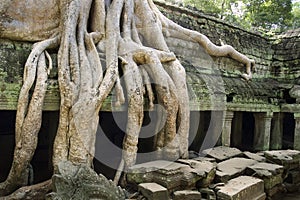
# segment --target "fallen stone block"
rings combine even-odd
[[[213,158],[214,158],[219,162],[235,157],[241,155],[242,153],[239,149],[235,148],[227,147],[223,146],[220,146],[216,147],[204,150],[202,153]]]
[[[264,184],[262,180],[254,177],[246,176],[240,176],[229,181],[225,186],[217,187],[217,199],[220,200],[263,200],[267,197],[266,196],[264,192]]]
[[[134,167],[129,168],[127,175],[127,179],[128,183],[136,184],[137,185],[141,183],[150,182],[154,182],[159,184],[167,188],[171,192],[177,190],[187,189],[191,189],[196,188],[196,182],[202,179],[205,174],[204,170],[192,169],[189,165],[173,162],[161,160],[157,160],[159,161],[154,161],[141,164],[133,166]]]
[[[245,152],[243,152],[244,157],[245,157],[249,159],[255,160],[259,162],[265,162],[266,160],[266,158],[256,153],[252,153],[247,151]]]
[[[246,174],[250,176],[254,176],[263,180],[264,182],[265,191],[266,190],[268,190],[274,187],[279,184],[282,184],[283,182],[282,176],[284,171],[284,170],[283,166],[275,164],[267,163],[258,163],[251,166],[248,166],[246,170]]]
[[[294,150],[277,150],[275,151],[265,151],[264,154],[267,160],[271,161],[272,162],[283,166],[285,170],[287,170],[298,169],[300,165],[300,151]]]
[[[175,191],[173,194],[173,200],[201,200],[201,193],[199,191],[191,190],[185,190],[181,191]]]
[[[168,190],[164,187],[156,183],[143,183],[138,185],[138,191],[145,197],[149,200],[167,200],[169,199],[168,194]]]
[[[202,175],[202,179],[197,182],[197,187],[207,187],[211,184],[215,177],[216,171],[216,163],[212,163],[208,161],[200,161],[188,159],[180,159],[176,162],[188,165],[197,173]]]
[[[246,168],[257,163],[257,161],[251,159],[241,158],[231,158],[231,159],[218,163],[217,166],[216,181],[219,182],[227,182],[228,180],[244,174]]]

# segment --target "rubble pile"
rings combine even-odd
[[[299,190],[300,182],[300,151],[292,150],[286,150],[266,151],[257,153],[243,152],[235,148],[221,146],[203,151],[204,157],[196,157],[188,159],[181,159],[174,162],[161,160],[154,161],[136,165],[130,168],[127,177],[128,184],[134,187],[138,193],[134,199],[147,199],[151,200],[164,199],[175,199],[196,200],[196,199],[211,200],[217,199],[224,200],[257,200],[272,199],[286,192],[295,192]]]

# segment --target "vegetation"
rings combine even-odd
[[[182,2],[186,5],[194,6],[205,13],[212,15],[226,21],[243,27],[249,30],[265,32],[282,32],[291,29],[295,29],[300,27],[300,1],[284,0],[211,0],[184,0],[175,2]]]
[[[120,168],[127,168],[135,164],[137,153],[137,144],[143,120],[144,96],[150,100],[149,107],[153,106],[154,100],[164,108],[165,116],[157,116],[166,118],[165,123],[157,126],[155,148],[164,159],[171,159],[186,158],[188,153],[189,113],[188,95],[184,68],[174,54],[170,51],[165,39],[169,36],[198,43],[212,56],[228,56],[244,64],[247,74],[242,74],[245,79],[251,79],[251,68],[255,64],[253,60],[238,52],[230,45],[216,46],[204,35],[198,32],[183,28],[165,17],[151,0],[82,0],[30,1],[22,0],[18,1],[4,0],[0,7],[0,12],[3,17],[0,26],[0,37],[8,39],[34,42],[33,48],[25,65],[23,83],[20,93],[17,107],[15,149],[11,170],[6,180],[0,184],[0,196],[5,196],[28,184],[28,178],[30,162],[35,152],[38,140],[38,133],[41,126],[43,102],[46,92],[49,71],[52,67],[52,58],[48,55],[49,50],[57,53],[57,60],[58,80],[60,92],[60,113],[58,129],[53,147],[53,164],[55,173],[59,164],[66,161],[91,167],[95,151],[95,145],[96,133],[99,122],[99,111],[108,94],[115,88],[117,99],[116,103],[120,105],[126,101],[128,105],[128,116],[126,134],[123,143],[123,153]],[[100,62],[99,51],[105,54],[106,65]],[[119,178],[117,175],[114,182],[118,183]],[[157,122],[163,123],[163,119]]]

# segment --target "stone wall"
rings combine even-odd
[[[198,11],[176,6],[159,1],[155,1],[161,11],[169,18],[183,26],[200,32],[205,35],[217,45],[226,44],[231,45],[238,50],[256,61],[256,72],[252,81],[248,82],[241,79],[241,75],[245,70],[244,66],[230,58],[217,58],[209,56],[202,47],[195,43],[172,38],[167,40],[169,46],[177,55],[186,69],[187,73],[187,79],[190,97],[191,110],[222,110],[263,112],[268,111],[280,111],[280,104],[287,103],[286,96],[294,84],[299,84],[300,69],[299,65],[300,59],[300,35],[298,30],[271,38],[247,31],[212,17],[205,15]],[[14,41],[0,40],[0,110],[15,110],[22,79],[23,67],[30,52],[31,44]],[[59,100],[58,85],[54,80],[57,76],[55,68],[50,77],[47,95],[45,101],[45,110],[58,110]],[[122,107],[116,108],[111,104],[112,95],[107,100],[102,109],[106,111],[117,110],[124,110]],[[55,61],[56,54],[51,55]],[[288,106],[287,111],[292,110]],[[226,103],[226,108],[222,105]]]

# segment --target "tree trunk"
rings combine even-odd
[[[181,39],[195,41],[205,48],[210,55],[219,56],[228,56],[245,64],[247,73],[242,76],[247,79],[251,79],[251,69],[255,62],[228,45],[219,47],[212,44],[208,38],[200,33],[186,29],[167,19],[156,7],[152,0],[115,0],[111,1],[101,0],[57,0],[56,5],[59,9],[50,16],[60,16],[60,22],[54,33],[45,41],[46,32],[33,35],[30,39],[42,40],[35,45],[25,67],[23,85],[19,99],[16,124],[16,144],[13,164],[9,175],[6,181],[0,184],[0,196],[7,195],[22,186],[27,184],[26,170],[31,160],[37,145],[37,137],[41,123],[42,107],[46,89],[47,73],[46,69],[45,54],[51,65],[51,60],[46,51],[46,49],[59,47],[58,54],[58,79],[61,98],[59,125],[54,143],[53,158],[54,170],[60,162],[68,160],[75,164],[85,164],[91,167],[95,149],[95,138],[99,119],[98,114],[103,102],[115,85],[118,105],[128,101],[128,121],[123,146],[123,160],[126,168],[135,164],[139,134],[143,120],[144,97],[149,98],[149,107],[153,108],[154,96],[163,108],[166,115],[165,123],[158,125],[155,146],[165,159],[176,159],[188,156],[189,102],[184,68],[176,57],[169,49],[165,39],[170,35]],[[101,66],[97,48],[98,44],[105,45],[106,66]],[[126,88],[121,88],[119,71],[123,71]],[[28,101],[29,91],[35,81],[35,88],[32,98]],[[19,39],[27,40],[27,34],[18,34]],[[12,33],[5,37],[16,38]],[[122,89],[126,89],[126,100]],[[34,23],[28,23],[29,29],[32,24],[40,26]],[[7,0],[5,4],[6,9],[9,4]],[[45,27],[51,27],[51,24],[45,24]],[[15,27],[19,32],[22,27]],[[46,23],[52,23],[48,18]],[[42,0],[46,6],[46,0]]]

